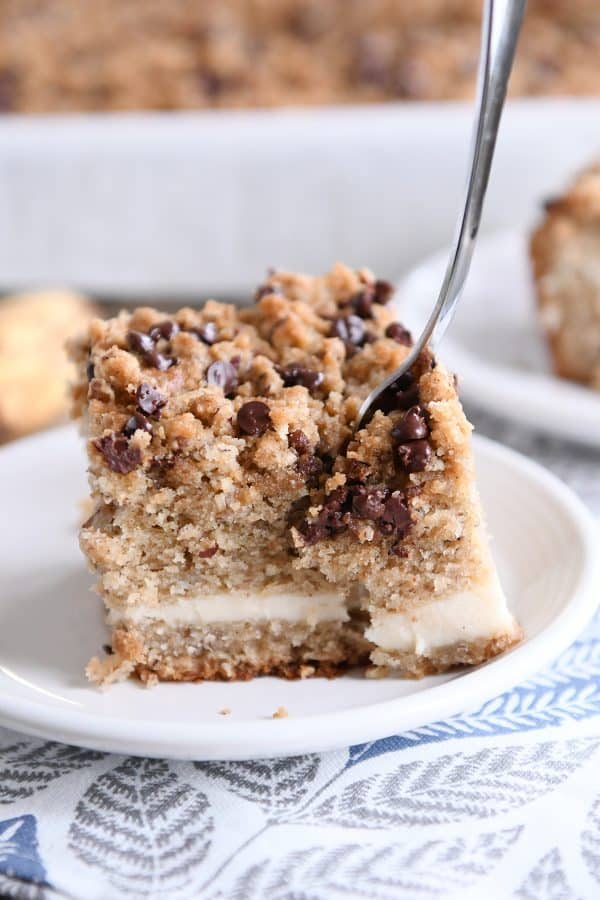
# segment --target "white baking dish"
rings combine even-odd
[[[395,278],[419,257],[446,243],[452,233],[470,139],[471,107],[463,103],[418,103],[356,108],[57,117],[3,117],[0,127],[0,290],[37,284],[69,284],[114,297],[227,295],[245,296],[270,265],[320,273],[338,259],[373,268],[383,277]],[[540,199],[555,191],[568,175],[600,151],[600,100],[513,100],[506,109],[485,215],[485,228],[527,224],[537,213]]]

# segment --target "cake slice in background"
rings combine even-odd
[[[580,174],[564,194],[548,202],[543,220],[531,237],[531,253],[541,326],[547,338],[555,370],[558,375],[600,389],[600,164],[595,164]]]
[[[490,553],[474,478],[470,433],[452,378],[427,351],[361,432],[352,434],[358,410],[368,391],[399,365],[409,351],[410,336],[386,305],[393,289],[364,270],[356,272],[338,264],[325,278],[275,272],[257,291],[254,305],[243,309],[209,300],[200,311],[183,309],[170,318],[147,308],[95,323],[73,351],[81,372],[74,396],[87,440],[94,511],[81,530],[81,545],[96,573],[112,631],[110,655],[90,662],[88,676],[102,685],[134,673],[144,680],[244,679],[264,673],[295,677],[332,673],[370,660],[382,675],[390,669],[413,677],[487,659],[519,640],[520,630],[509,613]]]
[[[94,308],[87,299],[78,294],[63,290],[46,290],[14,295],[0,299],[0,443],[26,434],[50,425],[67,416],[69,407],[69,381],[74,375],[74,368],[65,355],[66,340],[86,328],[94,314]]]

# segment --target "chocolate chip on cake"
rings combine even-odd
[[[213,546],[205,549],[198,552],[198,557],[205,559],[211,558],[217,553],[219,548],[217,544]]]
[[[383,516],[386,507],[385,502],[388,492],[386,489],[362,486],[358,486],[353,490],[352,503],[352,513],[356,516],[360,518],[376,521]]]
[[[149,419],[138,413],[136,413],[129,418],[123,427],[122,432],[126,437],[130,437],[134,434],[136,430],[141,430],[148,433],[152,433],[152,424]]]
[[[422,408],[418,406],[411,406],[404,414],[403,418],[393,428],[391,433],[394,440],[400,443],[422,439],[427,437],[429,433],[429,429]]]
[[[411,525],[411,518],[410,513],[403,496],[399,491],[394,491],[385,502],[385,508],[381,518],[383,523],[392,526],[394,532],[401,536],[403,536]]]
[[[306,434],[301,430],[294,430],[288,434],[288,444],[290,448],[294,450],[299,454],[305,454],[309,452],[311,447],[310,441]]]
[[[218,330],[216,324],[210,320],[197,328],[192,329],[191,333],[195,334],[202,342],[210,346],[217,342],[218,338]]]
[[[401,468],[408,473],[414,473],[423,471],[432,455],[432,450],[428,441],[423,439],[400,444],[396,448],[396,452]]]
[[[403,326],[399,322],[394,322],[387,326],[385,332],[385,336],[392,339],[397,343],[406,346],[412,346],[413,341],[411,333]]]
[[[139,353],[143,356],[155,350],[155,342],[149,335],[138,331],[131,330],[127,332],[126,338],[129,348],[133,351]]]
[[[86,367],[86,376],[89,383],[95,376],[95,370],[93,362],[89,361]]]
[[[355,313],[362,319],[367,319],[372,318],[372,314],[374,298],[373,290],[369,285],[353,297],[351,303]]]
[[[312,481],[322,474],[324,467],[322,460],[318,457],[308,453],[299,455],[296,465],[296,468],[299,474],[307,481]]]
[[[179,332],[180,328],[177,322],[170,320],[166,320],[152,327],[149,332],[149,336],[156,342],[162,338],[169,341]]]
[[[273,294],[280,296],[284,295],[284,291],[281,285],[277,284],[262,284],[257,287],[255,293],[254,298],[256,302],[263,298],[262,297]]]
[[[323,373],[317,370],[298,364],[292,364],[278,369],[285,386],[288,387],[299,385],[305,387],[311,392],[317,389],[323,381],[324,377]]]
[[[127,474],[131,472],[141,464],[142,460],[142,455],[140,449],[136,447],[131,447],[128,439],[124,436],[114,433],[101,437],[93,442],[94,447],[101,453],[108,467],[113,471],[119,474]]]
[[[162,408],[166,405],[167,399],[158,389],[149,384],[144,382],[138,386],[136,393],[136,403],[139,410],[144,414],[159,419]]]
[[[239,430],[244,434],[251,436],[259,436],[265,433],[271,422],[269,407],[262,401],[255,400],[247,402],[239,409],[237,417],[237,422]]]
[[[143,360],[150,366],[156,368],[160,371],[167,371],[172,366],[176,364],[176,359],[168,356],[155,350],[153,350],[143,355]]]
[[[233,394],[238,385],[238,378],[236,368],[229,362],[225,360],[217,360],[207,367],[206,376],[207,384],[217,386],[221,388],[226,396]]]
[[[373,290],[374,290],[374,298],[375,302],[383,305],[387,304],[395,292],[395,289],[393,285],[387,281],[378,279],[375,282]]]
[[[365,336],[365,328],[362,320],[356,315],[349,316],[335,319],[332,323],[330,333],[332,337],[338,337],[346,344],[357,346],[361,344]]]

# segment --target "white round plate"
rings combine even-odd
[[[316,679],[292,682],[267,677],[244,683],[161,684],[149,691],[131,680],[102,692],[87,684],[83,672],[86,662],[106,640],[99,599],[88,592],[91,582],[77,545],[78,506],[86,494],[84,453],[74,428],[66,427],[15,443],[0,450],[3,535],[0,545],[0,723],[23,732],[101,750],[195,760],[271,757],[323,750],[380,738],[467,710],[500,693],[546,664],[574,639],[593,612],[597,599],[596,525],[579,501],[554,476],[515,453],[480,437],[475,443],[478,477],[502,579],[512,607],[525,629],[526,638],[520,646],[480,668],[412,681],[395,678],[372,680],[354,672],[334,680]],[[272,713],[284,705],[290,717],[273,720]],[[218,713],[226,706],[232,712],[227,718]]]
[[[447,366],[459,374],[461,395],[486,410],[549,434],[585,443],[596,447],[600,446],[600,393],[554,376],[536,318],[536,309],[525,234],[511,231],[481,237],[454,321],[443,341],[440,354]],[[448,257],[447,249],[428,258],[404,278],[395,297],[400,316],[416,333],[430,312],[437,297]]]

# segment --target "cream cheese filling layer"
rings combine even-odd
[[[497,580],[493,578],[488,585],[478,592],[472,591],[457,592],[426,603],[408,612],[398,612],[387,610],[371,611],[371,624],[364,633],[366,638],[383,650],[391,652],[395,651],[408,652],[426,656],[432,650],[462,642],[471,642],[483,639],[490,639],[499,634],[514,633],[517,626],[507,607],[505,596]]]
[[[266,591],[240,591],[190,597],[157,605],[139,605],[109,610],[107,623],[114,625],[123,622],[136,625],[159,620],[171,626],[211,624],[217,622],[243,622],[261,620],[282,620],[288,622],[306,622],[312,625],[324,621],[345,621],[349,618],[346,601],[343,595],[335,592],[320,592],[312,594],[301,594],[283,589]]]

